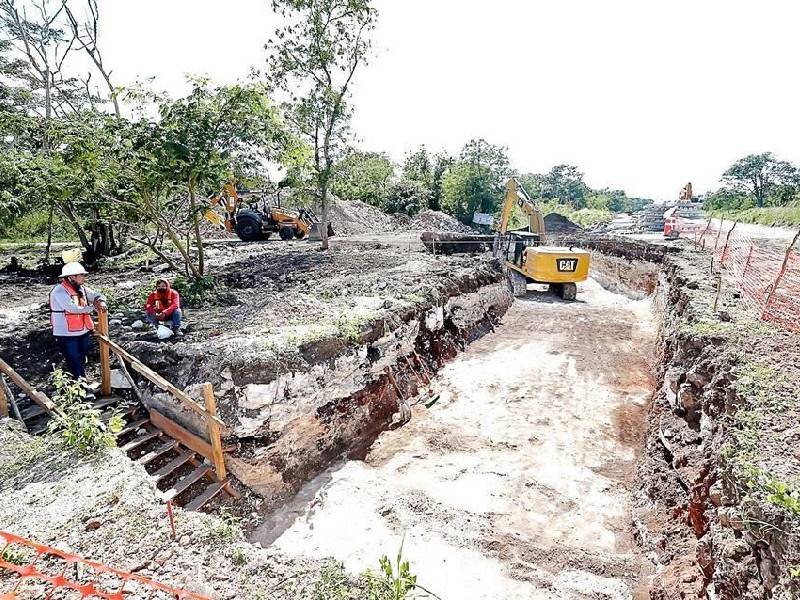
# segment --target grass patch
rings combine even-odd
[[[774,207],[751,208],[736,210],[718,210],[707,213],[717,218],[723,218],[736,221],[743,223],[758,224],[769,226],[800,226],[800,204],[795,204],[786,206]]]
[[[543,202],[540,207],[543,214],[556,213],[565,216],[575,223],[584,227],[589,227],[602,224],[610,223],[614,217],[613,213],[607,210],[591,208],[584,208],[579,210],[575,210],[568,205],[556,202]]]

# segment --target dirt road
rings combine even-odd
[[[639,598],[647,576],[630,534],[628,499],[638,444],[642,435],[645,405],[652,388],[648,360],[656,329],[647,300],[633,301],[605,290],[592,280],[580,286],[579,302],[565,303],[546,293],[532,293],[512,306],[497,331],[472,344],[458,359],[444,368],[432,386],[442,397],[430,410],[418,409],[409,425],[382,435],[363,462],[344,462],[310,482],[293,502],[264,522],[251,538],[291,554],[317,557],[334,556],[355,574],[376,566],[380,554],[395,555],[405,533],[404,553],[421,583],[444,599]]]

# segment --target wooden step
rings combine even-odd
[[[162,445],[137,459],[136,462],[142,465],[146,465],[159,457],[175,448],[177,445],[177,440],[170,439]]]
[[[150,440],[161,436],[164,432],[157,430],[135,438],[126,444],[121,447],[122,451],[127,453],[139,447]]]
[[[158,482],[170,475],[173,471],[192,459],[195,453],[189,450],[186,450],[170,462],[162,467],[153,474]]]
[[[22,412],[21,414],[23,421],[27,421],[40,416],[47,412],[44,408],[34,403],[32,406]]]
[[[173,499],[188,489],[192,485],[197,482],[209,473],[212,469],[211,465],[205,464],[201,464],[190,473],[181,479],[169,490],[165,492],[167,500]]]
[[[146,418],[133,422],[128,425],[117,434],[118,438],[132,432],[134,432],[149,422],[149,418]]]
[[[126,409],[122,409],[118,410],[114,407],[102,413],[101,417],[100,417],[103,422],[108,423],[108,422],[114,414],[119,414],[123,419],[128,419],[134,416],[134,414],[138,411],[140,407],[135,405],[132,405]]]
[[[122,397],[114,395],[105,397],[97,398],[93,403],[94,408],[102,409],[106,407],[111,406],[123,401]]]
[[[223,490],[229,483],[229,477],[220,482],[215,482],[208,486],[201,495],[194,499],[186,505],[184,507],[185,510],[191,510],[195,511],[200,509]]]

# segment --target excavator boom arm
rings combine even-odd
[[[512,211],[515,204],[521,208],[528,218],[529,222],[529,231],[538,234],[541,238],[545,232],[545,226],[543,216],[539,208],[515,178],[510,178],[506,185],[506,193],[502,209],[499,233],[504,234],[507,232],[509,219]]]

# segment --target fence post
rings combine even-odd
[[[111,396],[110,355],[110,350],[107,344],[103,343],[101,339],[99,344],[101,372],[101,396]],[[108,337],[108,312],[107,311],[98,311],[98,321],[97,328],[100,335]]]
[[[762,320],[766,320],[769,307],[773,299],[775,293],[786,271],[789,259],[792,251],[800,236],[800,229],[792,240],[785,253],[785,256],[780,270],[771,288],[765,303],[761,318]]]
[[[212,446],[214,467],[219,481],[224,480],[227,475],[222,448],[220,429],[218,424],[213,419],[206,419],[209,437]],[[203,392],[206,409],[212,416],[216,417],[216,400],[214,394],[212,383],[207,382],[203,384]]]
[[[727,234],[724,248],[723,249],[721,258],[720,263],[724,264],[729,247],[730,238],[733,231],[738,223],[736,220],[733,225]]]

